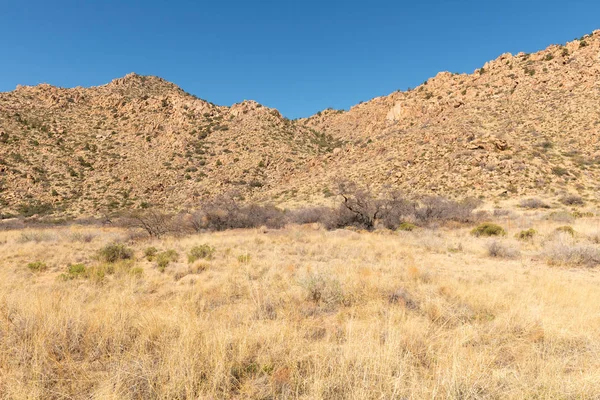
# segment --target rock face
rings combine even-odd
[[[600,30],[584,38],[532,54],[504,54],[470,75],[442,72],[411,91],[394,93],[354,106],[348,111],[325,110],[309,118],[290,121],[275,110],[248,100],[230,107],[218,106],[188,94],[175,85],[160,78],[130,74],[99,87],[64,89],[45,84],[32,87],[20,86],[14,91],[0,94],[0,214],[14,214],[46,207],[67,214],[93,214],[115,209],[155,205],[171,210],[193,207],[206,198],[225,192],[236,192],[251,201],[296,202],[320,201],[341,178],[351,179],[377,187],[390,186],[409,192],[492,197],[498,193],[523,194],[567,190],[595,193],[600,176]]]

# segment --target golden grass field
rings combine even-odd
[[[83,227],[3,231],[0,237],[0,399],[544,399],[600,399],[600,270],[573,262],[556,262],[548,247],[585,245],[595,250],[599,218],[580,218],[571,223],[576,233],[574,239],[552,231],[565,223],[549,221],[538,211],[526,217],[497,220],[509,233],[499,241],[513,251],[505,257],[491,257],[487,250],[490,239],[470,236],[471,226],[419,229],[409,232],[337,230],[329,232],[314,226],[291,226],[281,230],[250,230],[137,240],[127,231],[113,228]],[[134,258],[109,265],[97,260],[98,249],[116,240],[134,249]],[[160,251],[175,250],[180,256],[160,271],[155,261],[147,261],[143,252],[152,245]],[[192,247],[206,243],[215,249],[212,259],[201,259],[188,264],[187,255]],[[516,241],[515,232],[532,227],[539,231],[532,241]],[[66,275],[69,264],[85,264],[86,273]],[[35,272],[27,265],[41,261],[48,269]]]

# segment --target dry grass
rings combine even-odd
[[[307,227],[291,227],[277,231],[236,231],[126,243],[134,249],[134,260],[119,261],[109,268],[96,257],[105,244],[128,240],[126,231],[93,229],[61,229],[27,233],[33,240],[24,240],[21,231],[0,232],[0,399],[38,399],[269,398],[316,399],[447,398],[453,399],[594,398],[600,391],[600,277],[596,269],[548,266],[543,249],[557,225],[541,217],[528,220],[539,233],[532,241],[520,244],[521,258],[497,259],[486,255],[487,239],[472,238],[468,228],[431,231],[361,233],[344,230],[329,232]],[[143,250],[152,246],[160,252],[172,250],[183,256],[199,245],[215,247],[210,259],[171,261],[161,274],[155,261],[147,261]],[[81,264],[95,272],[67,280],[58,278],[70,265]],[[596,222],[578,219],[573,227],[581,235],[593,235]],[[41,261],[48,267],[43,271],[32,271],[27,264]],[[510,237],[526,227],[514,222],[507,230]]]

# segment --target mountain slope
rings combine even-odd
[[[260,199],[274,187],[279,190],[289,175],[301,164],[333,149],[337,141],[285,119],[276,111],[248,101],[229,107],[219,107],[187,94],[177,87],[159,78],[131,74],[103,86],[91,88],[60,89],[47,85],[19,88],[13,92],[0,94],[0,132],[1,136],[0,169],[2,173],[2,200],[13,213],[29,206],[34,209],[41,204],[74,213],[96,213],[105,210],[142,206],[153,204],[172,209],[194,205],[202,198],[233,190],[251,198]]]
[[[31,214],[49,212],[78,215],[154,205],[170,210],[193,207],[203,199],[227,192],[236,192],[246,200],[284,202],[319,202],[341,178],[348,178],[377,187],[390,186],[410,192],[443,194],[449,196],[481,196],[489,198],[508,193],[518,195],[578,191],[591,197],[598,190],[600,150],[600,30],[581,39],[532,54],[504,54],[471,75],[442,72],[411,91],[397,92],[358,105],[347,111],[326,110],[306,119],[291,121],[281,116],[278,111],[248,100],[230,107],[218,106],[189,95],[175,85],[158,78],[130,74],[101,87],[64,89],[44,84],[0,94],[0,214]]]
[[[600,148],[598,140],[600,133],[600,30],[562,46],[553,46],[534,54],[502,55],[471,75],[440,73],[414,90],[399,92],[358,105],[347,112],[329,110],[301,121],[305,125],[355,143],[331,161],[346,174],[370,182],[396,185],[406,190],[469,195],[494,195],[507,190],[523,194],[556,190],[597,189]]]

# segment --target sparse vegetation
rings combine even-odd
[[[40,272],[44,271],[48,269],[47,265],[43,262],[38,261],[36,262],[32,262],[27,265],[28,269],[34,272]]]

